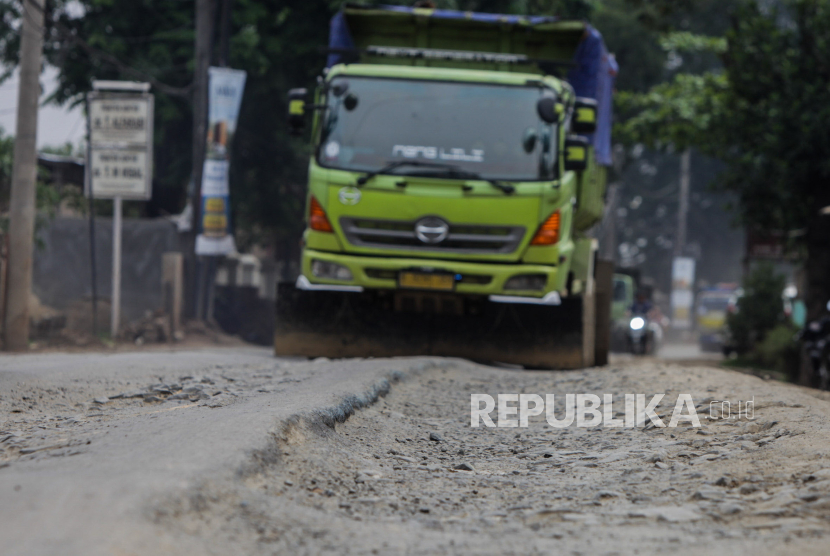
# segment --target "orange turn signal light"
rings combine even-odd
[[[559,233],[561,218],[559,211],[552,213],[539,228],[532,240],[530,245],[551,245],[557,243],[559,239]]]
[[[328,219],[326,214],[322,207],[315,197],[311,196],[309,208],[309,225],[312,230],[331,233],[333,230],[332,226]]]

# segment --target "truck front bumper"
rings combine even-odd
[[[510,301],[499,299],[506,296],[545,299],[553,305],[559,294],[565,294],[568,267],[554,265],[486,263],[435,259],[368,256],[359,256],[304,249],[302,257],[302,273],[308,285],[349,286],[367,289],[399,289],[398,276],[401,271],[415,271],[453,274],[455,278],[454,293],[466,295],[494,296],[493,301]],[[326,279],[313,275],[312,266],[313,260],[340,265],[348,268],[352,276],[351,280]],[[505,285],[510,278],[523,275],[542,275],[546,277],[544,288],[537,290],[504,290]]]

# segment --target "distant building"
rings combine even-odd
[[[83,189],[84,183],[84,172],[85,162],[83,158],[68,156],[40,153],[38,156],[38,167],[48,171],[40,177],[47,183],[55,186],[61,188],[65,185],[72,185]]]

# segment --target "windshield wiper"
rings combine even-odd
[[[448,177],[470,180],[478,180],[485,181],[494,187],[509,195],[515,193],[515,188],[513,185],[493,179],[482,177],[479,173],[462,170],[454,166],[448,165],[447,173],[442,173],[441,175]]]
[[[461,171],[456,167],[452,165],[441,163],[435,163],[423,161],[411,160],[401,160],[389,162],[378,170],[369,172],[357,179],[357,183],[358,187],[363,185],[379,174],[387,173],[399,167],[404,166],[425,167],[443,169],[455,172],[456,171]]]
[[[512,194],[515,192],[515,188],[513,185],[496,180],[482,178],[478,178],[468,178],[471,179],[483,179],[489,183],[494,187],[501,190],[504,194]]]
[[[515,192],[515,187],[509,184],[503,183],[497,180],[483,178],[480,174],[463,170],[456,166],[451,164],[411,160],[413,161],[397,161],[391,162],[379,169],[368,173],[357,179],[358,188],[363,185],[376,176],[380,174],[389,172],[401,166],[410,166],[432,168],[443,170],[440,175],[453,178],[472,180],[479,180],[486,181],[496,188],[507,194],[511,194]]]

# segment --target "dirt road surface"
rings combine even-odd
[[[233,349],[182,352],[5,356],[0,359],[0,554],[493,554],[827,554],[830,548],[830,404],[812,391],[698,364],[628,359],[607,367],[565,372],[543,372],[489,367],[459,360],[424,358],[382,360],[306,361],[273,358],[267,350]],[[557,418],[564,415],[565,394],[613,394],[615,415],[622,418],[624,394],[665,394],[656,411],[667,424],[679,394],[691,394],[702,426],[612,428],[607,426],[552,428],[543,414],[529,419],[528,427],[470,427],[470,394],[555,394]],[[754,400],[752,415],[710,415],[710,406]]]

